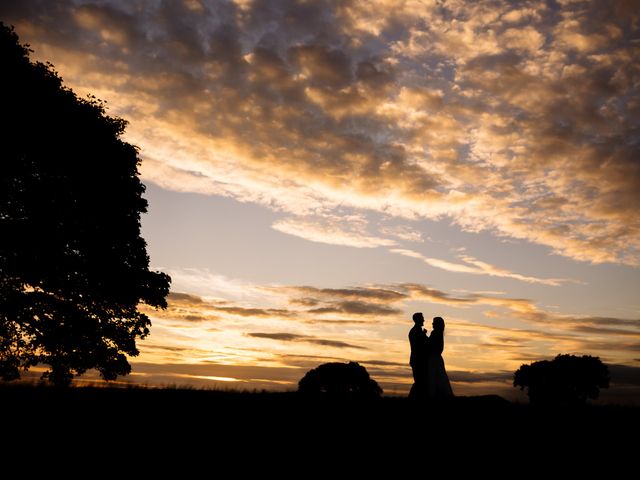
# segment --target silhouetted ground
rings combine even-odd
[[[457,456],[461,461],[455,468],[464,468],[481,461],[497,465],[515,458],[525,472],[558,461],[573,471],[586,468],[589,461],[609,469],[623,464],[637,448],[637,433],[640,426],[640,409],[631,407],[591,406],[574,410],[538,410],[526,405],[512,404],[496,396],[458,397],[448,405],[416,405],[406,398],[386,397],[374,402],[333,401],[304,398],[295,393],[248,393],[186,389],[107,388],[84,387],[61,390],[49,387],[3,385],[0,389],[0,403],[3,415],[3,436],[17,452],[30,445],[46,451],[81,456],[94,455],[108,463],[138,455],[143,462],[153,451],[153,462],[189,457],[196,462],[207,458],[219,463],[239,455],[245,459],[235,467],[256,466],[256,462],[277,462],[301,461],[321,464],[360,461],[408,461],[412,458],[421,463]]]

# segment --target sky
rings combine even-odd
[[[564,353],[598,356],[611,367],[613,384],[609,397],[640,400],[640,1],[377,0],[373,1],[9,0],[0,3],[0,15],[34,51],[32,59],[51,62],[69,87],[81,96],[92,94],[107,102],[108,113],[129,121],[124,139],[140,148],[141,174],[150,208],[142,220],[152,268],[170,274],[173,282],[167,311],[144,308],[154,323],[149,337],[141,342],[129,381],[150,385],[187,384],[217,388],[293,390],[306,371],[328,361],[359,361],[388,394],[406,394],[411,384],[408,335],[413,311],[446,319],[444,360],[456,394],[518,394],[510,384],[518,366]]]

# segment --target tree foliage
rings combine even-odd
[[[131,372],[126,356],[137,356],[136,340],[149,334],[150,320],[138,307],[142,303],[165,309],[170,280],[166,274],[150,271],[145,241],[141,236],[140,215],[148,209],[143,194],[145,188],[139,178],[137,148],[121,139],[127,122],[106,114],[104,103],[92,97],[83,100],[65,86],[51,64],[34,63],[29,60],[30,49],[21,45],[14,31],[0,23],[0,127],[2,134],[0,169],[0,349],[0,376],[6,380],[20,378],[20,372],[38,364],[50,366],[43,376],[59,385],[68,385],[73,377],[95,367],[106,381]]]
[[[528,365],[524,364],[514,374],[514,387],[526,388],[531,404],[544,405],[575,405],[584,404],[587,399],[597,399],[599,395],[599,388],[609,388],[609,375],[608,368],[598,357],[586,356],[581,357],[565,354],[561,354],[551,361],[538,361]]]
[[[362,366],[355,362],[343,363],[336,362],[323,364],[316,368],[309,371],[305,375],[299,382],[299,387],[298,391],[303,394],[316,396],[323,395],[334,398],[343,398],[347,397],[367,399],[380,397],[383,392],[375,380],[371,379],[365,367]]]

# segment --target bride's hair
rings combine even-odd
[[[444,330],[445,326],[445,325],[444,321],[442,317],[434,317],[433,320],[433,328],[436,329]]]

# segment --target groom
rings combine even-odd
[[[409,398],[428,398],[427,385],[427,364],[430,348],[430,342],[425,329],[423,328],[424,322],[423,313],[419,312],[413,315],[414,324],[409,333],[409,338],[411,349],[410,363],[413,373],[414,383],[409,394]]]

